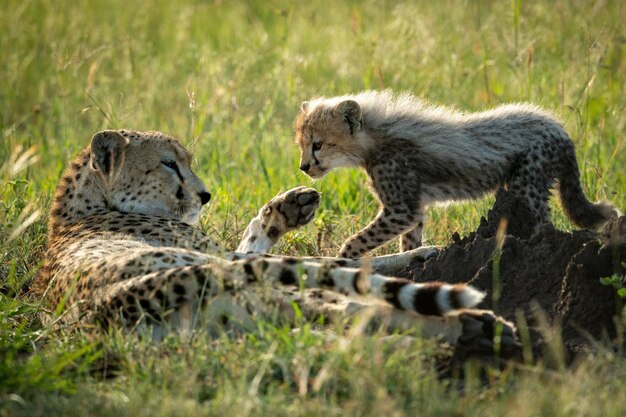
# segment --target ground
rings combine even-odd
[[[437,366],[450,354],[446,347],[415,339],[333,331],[336,338],[320,338],[316,325],[304,324],[295,334],[270,322],[258,323],[258,330],[236,339],[198,334],[191,339],[170,338],[159,344],[125,334],[94,334],[44,326],[37,320],[38,302],[20,295],[39,268],[45,245],[47,208],[63,166],[100,129],[162,130],[183,140],[197,157],[193,166],[214,197],[201,219],[201,228],[219,240],[227,250],[234,250],[247,222],[264,202],[278,192],[303,184],[322,191],[321,211],[310,227],[288,236],[274,251],[294,255],[333,255],[345,239],[372,219],[378,206],[365,189],[362,172],[339,170],[314,183],[298,172],[298,152],[293,140],[293,122],[302,100],[321,94],[329,96],[370,89],[406,90],[441,104],[476,111],[507,102],[530,101],[558,113],[575,144],[584,192],[592,200],[607,199],[626,212],[626,117],[626,26],[626,4],[619,0],[526,1],[337,1],[330,7],[327,2],[153,0],[139,4],[121,0],[85,2],[78,7],[72,2],[7,0],[0,11],[0,343],[0,415],[73,415],[128,416],[191,415],[413,415],[618,416],[626,414],[623,398],[626,368],[619,345],[602,334],[588,358],[534,362],[489,372],[486,386],[469,365],[463,381],[441,377]],[[576,273],[578,262],[570,262],[570,254],[594,260],[596,243],[582,247],[592,237],[574,229],[553,200],[551,219],[557,230],[540,234],[545,249],[538,252],[522,240],[507,237],[500,260],[500,309],[527,302],[529,294],[542,294],[549,318],[575,310],[577,296],[610,289],[596,285],[595,278],[575,282],[590,284],[559,301],[566,263]],[[455,233],[462,239],[475,231],[495,200],[485,200],[428,210],[426,243],[449,246]],[[464,260],[450,279],[471,279],[488,289],[495,282],[487,259]],[[539,256],[529,264],[538,275],[518,282],[512,267],[524,263],[524,254]],[[562,352],[561,331],[555,331],[548,346],[555,352]],[[607,299],[588,320],[607,320]],[[397,251],[397,242],[378,250],[377,255]],[[488,257],[489,239],[476,240]],[[445,252],[463,251],[474,238]],[[542,266],[549,261],[559,265],[544,274]]]
[[[467,282],[487,293],[484,305],[510,320],[517,321],[523,316],[532,331],[532,346],[537,356],[543,357],[548,353],[544,349],[546,335],[542,334],[544,317],[548,317],[550,322],[561,323],[560,333],[568,362],[573,360],[578,353],[593,349],[593,342],[602,338],[615,340],[622,325],[615,322],[616,316],[621,317],[623,303],[613,288],[601,284],[600,279],[617,273],[623,275],[626,270],[626,217],[622,216],[606,225],[601,234],[586,230],[570,232],[560,231],[549,225],[537,230],[535,221],[525,202],[504,192],[500,192],[493,207],[475,232],[462,239],[454,234],[451,244],[444,248],[438,257],[397,272],[398,276],[405,276],[419,282],[442,280],[452,283]],[[502,219],[507,219],[506,228],[501,237],[497,236]]]

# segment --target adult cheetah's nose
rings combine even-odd
[[[208,192],[206,191],[202,191],[204,192],[199,192],[198,195],[200,198],[202,206],[203,205],[209,202],[211,197],[211,194]]]
[[[308,172],[308,171],[310,168],[310,164],[306,163],[307,164],[301,164],[299,168],[304,172]]]

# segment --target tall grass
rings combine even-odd
[[[234,248],[247,221],[262,203],[277,192],[301,184],[313,185],[323,193],[322,208],[314,224],[285,238],[276,251],[297,254],[335,254],[343,239],[367,223],[378,209],[364,186],[364,175],[356,170],[334,172],[314,184],[297,172],[297,151],[292,142],[292,124],[300,102],[314,95],[332,95],[375,87],[409,91],[439,103],[474,111],[510,101],[531,101],[558,112],[576,144],[585,193],[592,199],[606,199],[626,208],[625,136],[626,7],[622,1],[445,1],[394,2],[186,1],[5,1],[0,9],[0,316],[0,415],[151,415],[228,414],[513,415],[618,415],[624,412],[623,390],[624,362],[606,349],[573,370],[551,373],[538,366],[521,373],[503,375],[489,388],[467,385],[463,395],[446,382],[439,382],[432,357],[439,349],[426,342],[400,346],[376,336],[351,337],[346,341],[328,341],[308,331],[295,335],[267,323],[241,340],[197,338],[191,344],[175,338],[157,346],[136,336],[95,335],[67,330],[55,332],[37,322],[37,301],[18,296],[39,267],[45,246],[46,214],[57,178],[66,163],[100,128],[160,129],[181,138],[195,152],[195,168],[214,196],[200,224],[228,249]],[[430,210],[425,232],[430,242],[443,245],[456,230],[462,234],[474,229],[493,201],[489,200]],[[558,228],[571,228],[555,200],[552,217]],[[396,242],[378,250],[381,254],[397,250]]]

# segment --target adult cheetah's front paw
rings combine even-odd
[[[269,238],[276,239],[289,231],[304,225],[310,222],[319,206],[320,196],[319,192],[314,189],[302,186],[299,186],[276,196],[266,203],[260,211],[262,222],[262,227]]]
[[[462,333],[457,342],[457,349],[462,350],[464,355],[468,356],[477,355],[498,355],[505,358],[510,358],[521,351],[521,345],[515,334],[516,330],[513,324],[508,322],[502,318],[489,311],[469,311],[460,314],[459,318],[462,324]]]

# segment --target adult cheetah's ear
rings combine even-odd
[[[352,100],[346,100],[339,103],[336,107],[334,111],[337,116],[342,117],[349,129],[351,134],[358,132],[362,126],[362,114],[360,105],[356,101]]]
[[[108,177],[122,165],[128,140],[116,131],[110,130],[107,130],[96,133],[91,140],[91,165],[94,170],[101,172]]]

